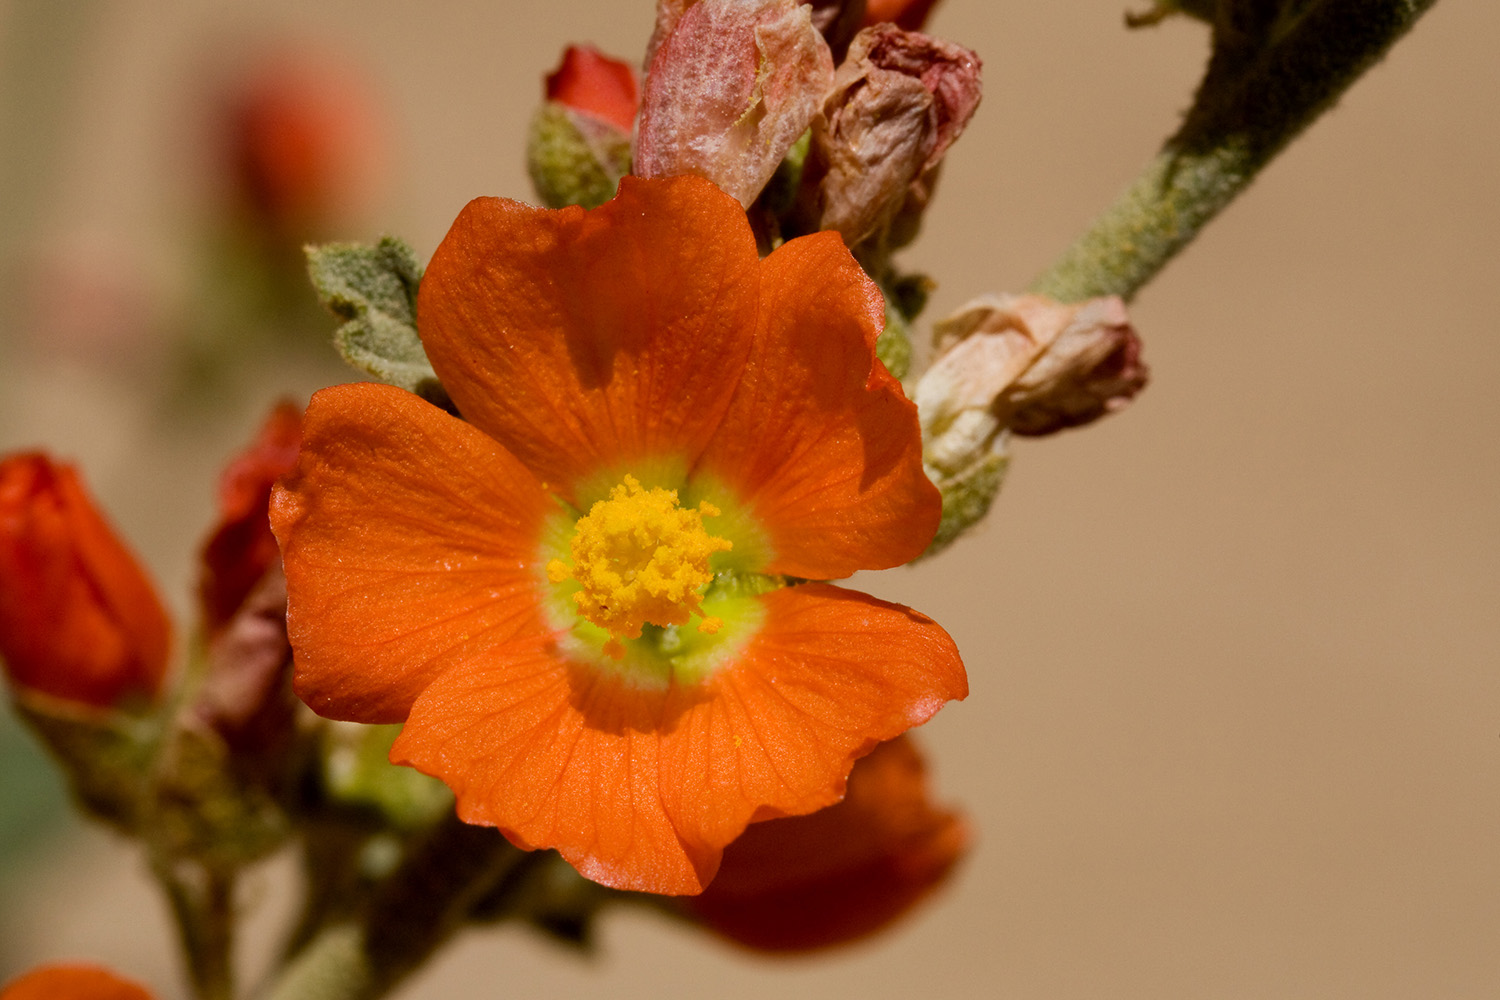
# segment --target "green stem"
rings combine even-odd
[[[201,1000],[234,1000],[233,944],[235,917],[233,900],[235,881],[234,876],[194,865],[190,868],[158,866],[157,873],[169,900],[186,960],[194,996]]]
[[[1228,205],[1281,150],[1327,108],[1434,4],[1435,0],[1283,0],[1278,4],[1236,4],[1225,0],[1215,30],[1214,53],[1190,111],[1179,130],[1122,196],[1031,286],[1031,290],[1068,303],[1111,293],[1130,299],[1221,210]]]
[[[383,995],[437,951],[465,923],[476,904],[527,856],[492,828],[466,825],[450,814],[421,842],[377,892],[360,920],[323,929],[270,987],[265,1000],[372,1000]]]

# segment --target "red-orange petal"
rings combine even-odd
[[[301,438],[301,407],[284,400],[274,408],[251,445],[233,459],[222,472],[218,489],[219,521],[203,548],[199,596],[204,626],[212,636],[227,625],[279,554],[267,517],[270,494],[275,481],[295,465]]]
[[[639,86],[635,70],[629,63],[606,56],[591,46],[570,46],[565,50],[561,63],[545,80],[545,91],[547,99],[609,123],[628,135],[633,127],[639,104]]]
[[[98,509],[73,467],[39,453],[21,453],[0,460],[0,665],[15,683],[66,700],[106,708],[132,694],[157,695],[168,665],[171,624],[150,578]]]
[[[884,929],[941,885],[965,851],[971,837],[960,815],[934,805],[929,798],[924,761],[909,738],[901,737],[881,745],[853,766],[844,800],[814,814],[753,824],[725,850],[719,872],[703,894],[683,900],[685,910],[719,933],[750,948],[772,951],[804,951],[852,942]]]
[[[613,887],[665,894],[697,893],[713,875],[718,855],[693,857],[685,850],[663,808],[657,759],[666,693],[634,689],[594,669],[568,663],[549,642],[517,643],[444,672],[419,698],[391,752],[392,762],[409,764],[446,782],[456,795],[458,815],[467,822],[498,826],[512,841],[525,848],[555,848],[587,878]]]
[[[841,578],[861,569],[885,568],[910,561],[924,550],[935,534],[941,513],[941,496],[924,474],[916,409],[874,354],[874,344],[884,325],[884,299],[834,233],[825,232],[787,242],[761,263],[761,318],[750,362],[730,408],[703,457],[701,467],[736,486],[769,535],[775,555],[769,571],[813,578]]]
[[[270,508],[272,526],[281,545],[288,583],[288,630],[296,656],[296,692],[316,711],[328,717],[365,722],[400,722],[422,689],[443,670],[540,628],[536,545],[542,522],[552,503],[531,473],[487,436],[409,393],[389,386],[364,383],[327,388],[314,396],[303,423],[303,443],[296,468],[277,485]]]
[[[697,176],[647,181],[626,177],[615,200],[589,212],[573,207],[551,212],[504,199],[480,198],[467,205],[432,258],[420,287],[419,331],[433,366],[465,418],[497,439],[546,483],[570,496],[579,479],[607,470],[629,471],[633,462],[669,455],[690,464],[712,435],[744,370],[755,326],[759,269],[754,239],[739,203]]]
[[[0,1000],[153,1000],[153,995],[139,984],[98,966],[83,964],[55,964],[36,968],[22,975],[0,988]]]
[[[967,697],[966,673],[953,640],[932,620],[908,608],[827,584],[807,584],[766,593],[764,622],[738,662],[710,678],[707,693],[673,689],[684,702],[670,707],[678,716],[661,749],[662,795],[668,814],[690,851],[716,854],[753,820],[810,813],[840,799],[852,764],[876,745],[928,720],[946,701]]]

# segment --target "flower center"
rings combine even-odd
[[[703,527],[703,518],[719,516],[720,509],[704,501],[695,509],[679,507],[677,492],[657,487],[646,490],[632,475],[626,475],[622,483],[612,488],[608,499],[595,502],[586,515],[577,521],[571,543],[572,567],[556,558],[547,565],[548,578],[555,584],[574,579],[582,586],[573,596],[581,616],[611,633],[604,652],[617,660],[625,655],[620,638],[640,638],[643,625],[671,626],[685,624],[694,613],[702,617],[700,589],[714,577],[708,561],[714,553],[732,549],[732,542],[709,534]],[[704,617],[697,630],[712,635],[723,623],[718,617]]]

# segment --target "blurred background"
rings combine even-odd
[[[1140,297],[1132,310],[1154,381],[1124,414],[1052,439],[1022,441],[988,526],[930,563],[856,582],[938,617],[965,651],[973,693],[920,731],[942,801],[962,805],[978,831],[977,846],[947,891],[889,934],[835,954],[773,963],[642,912],[607,917],[599,955],[584,961],[517,928],[470,932],[400,996],[837,997],[1484,997],[1500,995],[1500,482],[1500,143],[1499,6],[1444,0]],[[652,27],[649,0],[430,0],[422,5],[346,0],[7,0],[0,20],[0,451],[40,445],[79,462],[100,500],[184,613],[222,459],[250,436],[272,400],[350,378],[325,345],[333,326],[303,285],[294,249],[305,238],[405,237],[425,260],[471,196],[531,197],[523,163],[525,126],[564,45],[582,41],[634,60]],[[900,259],[938,279],[927,322],[985,291],[1020,290],[1115,196],[1179,120],[1207,52],[1207,29],[1186,19],[1127,33],[1120,0],[1061,0],[1040,4],[945,0],[927,30],[972,47],[985,59],[985,101],[949,161],[921,239]],[[0,723],[0,980],[43,959],[92,958],[182,997],[165,911],[132,848],[67,816],[49,766],[9,718]],[[290,865],[272,862],[250,887],[249,961],[267,952],[274,915],[289,911]]]

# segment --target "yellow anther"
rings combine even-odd
[[[706,532],[702,518],[719,516],[719,509],[704,501],[695,509],[679,507],[677,491],[660,488],[645,489],[633,476],[626,475],[622,483],[611,489],[609,499],[597,501],[577,523],[571,545],[572,567],[555,558],[546,566],[548,577],[554,584],[573,578],[582,585],[574,596],[580,615],[611,633],[604,652],[617,659],[624,656],[620,638],[638,638],[645,623],[663,626],[686,624],[692,615],[702,616],[700,591],[713,577],[708,561],[714,553],[732,549],[732,542]],[[712,634],[723,624],[721,618],[705,617],[698,630]]]

